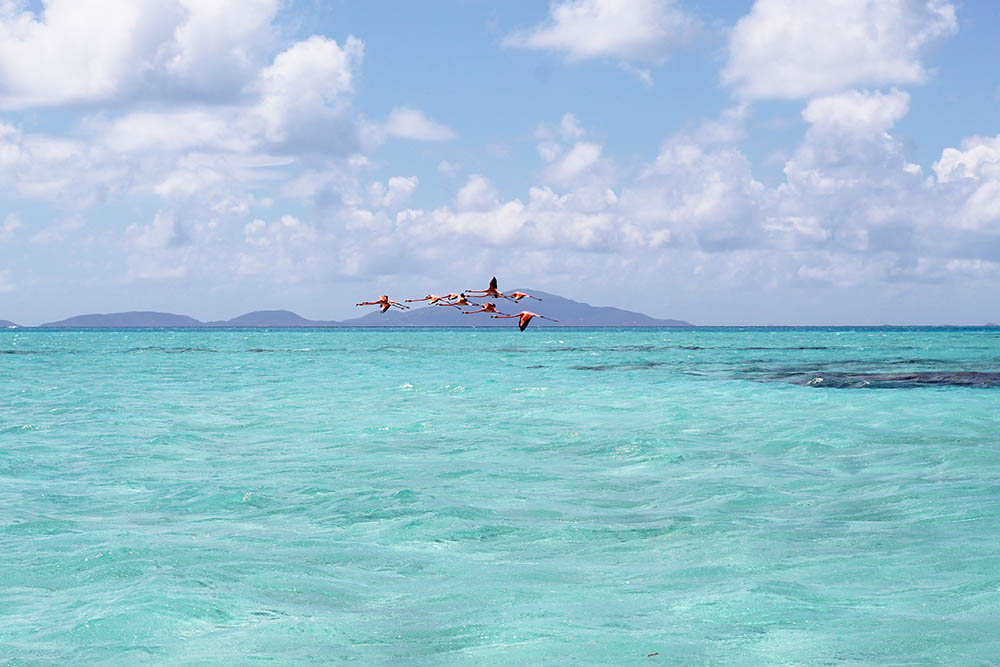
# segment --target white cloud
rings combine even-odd
[[[601,146],[597,144],[588,142],[579,142],[567,151],[556,161],[544,170],[543,177],[547,182],[559,185],[570,185],[597,165],[601,158]]]
[[[486,210],[497,206],[498,200],[498,193],[490,181],[479,175],[472,175],[458,192],[455,199],[456,205],[459,210]]]
[[[258,247],[271,247],[284,244],[305,244],[314,242],[320,237],[316,229],[303,223],[296,217],[289,215],[284,215],[278,221],[268,224],[263,219],[256,219],[244,226],[244,234],[246,243]]]
[[[438,165],[438,170],[439,172],[448,176],[454,176],[461,168],[461,164],[447,160],[441,160]]]
[[[940,182],[945,183],[967,178],[976,179],[1000,179],[1000,134],[996,137],[971,137],[964,140],[961,145],[961,149],[951,148],[944,149],[941,158],[932,166]]]
[[[23,223],[17,215],[11,213],[6,216],[1,226],[0,224],[0,242],[6,243],[14,239],[17,232],[23,227]]]
[[[572,140],[580,137],[585,133],[576,117],[572,114],[567,112],[561,119],[558,128],[559,133],[564,140]]]
[[[510,47],[539,49],[563,52],[571,60],[576,61],[596,57],[608,56],[659,63],[665,61],[673,51],[689,42],[696,30],[697,23],[691,15],[679,8],[673,0],[568,0],[564,2],[554,2],[550,5],[548,21],[531,29],[515,32],[504,38],[503,45]]]
[[[131,176],[127,165],[105,159],[98,151],[79,140],[30,134],[26,135],[12,126],[0,123],[0,183],[8,194],[16,193],[24,198],[52,201],[71,208],[82,209],[92,206],[103,198],[126,188]]]
[[[943,151],[940,159],[932,165],[939,182],[944,184],[960,204],[954,222],[962,229],[996,231],[1000,222],[1000,134],[996,137],[972,137],[963,141],[960,149],[948,148]]]
[[[929,75],[919,59],[927,49],[958,30],[954,6],[943,0],[854,0],[801,2],[797,0],[758,0],[749,13],[738,22],[731,32],[729,61],[722,73],[722,80],[744,98],[798,98],[840,91],[855,86],[921,83]]]
[[[407,201],[408,201],[418,185],[418,180],[416,176],[406,177],[397,176],[389,178],[388,185],[388,190],[382,204],[387,208],[397,208]]]
[[[908,111],[909,97],[906,93],[894,90],[888,93],[851,91],[812,100],[803,111],[803,118],[811,124],[802,142],[785,165],[786,181],[773,192],[766,226],[772,234],[785,230],[784,238],[771,238],[786,247],[820,247],[830,252],[876,256],[884,252],[913,254],[928,250],[928,233],[944,202],[924,180],[919,169],[907,162],[902,143],[887,131]]]
[[[176,215],[174,211],[160,211],[149,225],[142,225],[135,223],[128,226],[125,231],[126,244],[131,247],[142,250],[153,250],[186,244],[188,239],[183,227],[176,221]]]
[[[363,43],[350,36],[341,47],[335,40],[313,36],[281,52],[249,82],[240,103],[225,106],[208,105],[180,110],[136,111],[111,120],[91,119],[86,126],[108,150],[123,153],[172,153],[195,150],[234,152],[273,150],[349,153],[357,150],[361,142],[360,129],[349,116],[348,97],[353,90],[354,72],[363,56]]]
[[[273,64],[260,72],[254,87],[261,95],[253,113],[264,121],[264,137],[274,145],[297,141],[301,145],[335,146],[343,141],[338,132],[331,132],[331,125],[336,128],[344,109],[339,104],[343,95],[353,90],[353,70],[363,58],[363,43],[355,37],[348,37],[342,48],[335,40],[315,36],[295,44],[275,57]]]
[[[801,116],[814,127],[830,130],[845,131],[853,134],[887,130],[908,113],[910,97],[907,93],[893,89],[890,93],[850,91],[841,94],[811,99]]]
[[[416,176],[406,177],[396,176],[390,178],[386,185],[376,181],[369,186],[369,192],[371,196],[371,205],[382,208],[398,209],[408,200],[416,189],[419,182]]]
[[[88,233],[108,240],[108,255],[95,250],[91,263],[127,267],[127,278],[192,287],[310,282],[327,287],[334,277],[370,280],[389,274],[431,276],[505,270],[521,284],[557,289],[587,275],[607,274],[612,281],[662,285],[668,274],[692,293],[718,288],[723,294],[742,284],[779,288],[804,285],[851,286],[939,282],[956,276],[995,281],[1000,265],[1000,137],[974,137],[944,151],[930,176],[910,162],[892,127],[907,113],[911,98],[901,90],[843,90],[843,80],[821,71],[799,87],[811,97],[801,113],[809,128],[798,146],[782,154],[786,180],[776,187],[762,185],[737,146],[744,136],[751,104],[741,101],[664,142],[654,161],[617,164],[571,112],[535,131],[540,159],[525,193],[508,193],[485,172],[459,180],[425,210],[412,202],[420,182],[416,176],[389,176],[371,149],[390,136],[439,141],[456,135],[418,110],[399,106],[384,123],[362,119],[352,108],[364,46],[359,40],[316,37],[274,49],[267,1],[256,4],[245,24],[213,45],[203,33],[210,15],[177,2],[172,32],[158,41],[167,51],[135,62],[154,64],[139,78],[106,66],[110,85],[85,82],[37,103],[30,100],[44,92],[0,78],[0,99],[12,109],[32,104],[96,103],[157,90],[148,105],[94,113],[65,136],[43,136],[0,122],[0,185],[13,197],[50,201],[66,211],[52,216],[57,222],[31,236],[9,218],[0,226],[0,241],[54,243],[71,239],[85,222],[76,212],[106,201],[149,208],[125,229],[92,216]],[[885,56],[905,32],[914,44],[930,45],[948,30],[931,19],[950,5],[886,4],[868,25],[877,27],[887,15],[924,17],[927,35],[911,25],[895,26],[870,49]],[[602,56],[658,62],[655,50],[608,45],[598,40],[591,51],[552,46],[575,58]],[[609,11],[610,5],[556,2],[547,31],[585,25],[555,18],[574,8]],[[924,77],[919,48],[901,48],[898,56]],[[851,64],[836,53],[825,53],[830,69]],[[441,160],[440,172],[455,175],[459,165]],[[8,30],[16,19],[0,10],[0,23]],[[861,25],[851,4],[846,23]],[[645,5],[621,5],[623,15]],[[507,138],[514,157],[520,140]],[[257,34],[270,48],[251,43]],[[787,93],[792,77],[777,86]],[[750,78],[731,84],[750,87]]]
[[[78,231],[86,225],[86,221],[84,217],[80,215],[72,215],[51,225],[35,234],[31,239],[32,243],[37,243],[41,244],[50,243],[57,243],[65,241],[72,236],[74,232]]]
[[[558,124],[554,125],[544,122],[539,123],[536,127],[534,133],[535,138],[541,140],[542,142],[560,140],[565,141],[573,141],[583,136],[585,132],[579,121],[574,114],[568,112],[563,115]]]
[[[654,82],[651,71],[649,69],[637,67],[626,61],[621,61],[618,65],[620,69],[637,78],[647,88],[652,86]]]
[[[484,243],[494,247],[505,247],[519,238],[519,233],[527,221],[524,204],[516,199],[506,202],[492,201],[489,206],[485,200],[475,202],[466,200],[469,196],[468,185],[462,190],[467,194],[461,196],[462,203],[454,210],[447,207],[442,207],[429,212],[417,209],[407,209],[396,215],[396,228],[417,243],[451,239],[457,236],[468,237],[462,243],[466,245],[466,250],[457,252],[455,248],[449,248],[449,256],[455,257],[475,250],[477,245]],[[421,252],[419,246],[413,250]]]
[[[184,19],[173,32],[172,39],[163,49],[166,54],[164,64],[165,76],[174,80],[188,92],[214,98],[236,95],[255,76],[260,62],[273,43],[271,23],[279,6],[276,0],[179,0]]]
[[[621,199],[629,236],[638,242],[658,246],[669,241],[674,244],[720,250],[742,247],[750,244],[756,235],[760,207],[764,196],[764,186],[753,178],[749,162],[739,151],[730,148],[710,149],[684,136],[668,140],[654,162],[646,167],[638,180],[623,191]]]
[[[828,196],[839,193],[839,199],[832,200],[825,205],[857,206],[860,201],[876,198],[884,199],[898,193],[898,186],[907,189],[922,182],[906,161],[901,143],[887,132],[908,111],[909,95],[895,90],[889,93],[851,91],[812,100],[803,111],[803,118],[810,123],[805,139],[784,167],[787,179],[786,189],[795,189],[797,198],[806,193]]]
[[[406,108],[396,108],[391,113],[385,125],[385,130],[388,135],[401,138],[423,141],[440,141],[453,139],[456,135],[449,127],[431,121],[421,110]]]
[[[334,169],[353,171],[363,144],[361,123],[354,117],[349,104],[355,71],[364,49],[360,41],[350,36],[341,47],[333,40],[315,37],[294,44],[276,55],[271,64],[259,70],[236,102],[224,105],[193,102],[186,109],[130,112],[116,118],[94,114],[80,123],[73,139],[26,133],[0,122],[0,184],[24,198],[50,201],[81,210],[103,201],[138,193],[176,200],[203,197],[206,208],[228,200],[240,207],[253,196],[246,190],[274,178],[278,169],[286,171],[281,180],[290,181],[287,166],[296,164],[295,175],[303,172],[295,162],[319,155],[342,165]]]
[[[724,110],[718,117],[705,120],[701,123],[694,134],[694,138],[701,144],[731,144],[742,140],[746,134],[746,120],[749,114],[749,104],[742,103]]]
[[[41,15],[20,8],[17,3],[5,2],[0,9],[0,108],[11,109],[120,100],[141,95],[182,98],[235,96],[256,69],[259,57],[270,44],[271,23],[277,8],[277,0],[215,0],[211,3],[186,0],[45,0]],[[226,18],[226,29],[218,29],[219,16]]]

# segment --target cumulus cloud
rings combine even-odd
[[[557,124],[550,124],[545,122],[539,123],[535,130],[534,135],[537,139],[544,141],[562,140],[563,141],[573,141],[583,136],[586,132],[574,114],[566,112]]]
[[[749,162],[738,150],[730,148],[709,148],[682,134],[667,141],[655,161],[647,166],[636,181],[621,194],[622,207],[629,222],[627,229],[630,239],[656,247],[669,243],[711,250],[732,249],[748,245],[754,236],[765,187],[753,178]]]
[[[733,87],[741,98],[799,98],[840,91],[851,87],[921,83],[929,75],[920,60],[926,50],[958,30],[954,5],[943,0],[893,0],[878,2],[863,0],[800,2],[793,0],[757,0],[750,12],[739,21],[731,32],[728,62],[722,73],[723,83]]]
[[[926,250],[929,213],[940,207],[932,187],[926,183],[918,167],[907,162],[902,142],[889,133],[892,125],[906,114],[909,102],[908,94],[894,90],[888,93],[852,91],[812,100],[801,115],[810,125],[804,139],[785,165],[786,181],[774,191],[767,215],[767,230],[781,238],[785,247],[821,248],[829,252],[888,259],[883,253],[919,253]]]
[[[890,93],[857,91],[850,91],[837,95],[821,97],[810,100],[802,113],[802,117],[815,128],[844,131],[853,134],[887,130],[908,113],[910,97],[907,93],[894,89]]]
[[[108,121],[92,120],[89,127],[109,149],[121,153],[171,152],[204,150],[229,152],[322,150],[343,154],[358,150],[361,144],[360,129],[356,121],[350,117],[348,96],[353,90],[354,71],[363,56],[363,43],[350,36],[342,46],[332,39],[313,36],[282,51],[247,84],[246,93],[240,104],[152,112],[139,110]]]
[[[601,146],[597,144],[588,142],[578,142],[542,172],[545,181],[559,185],[570,185],[597,165],[601,157]]]
[[[535,130],[535,137],[540,140],[536,147],[539,155],[548,165],[538,173],[543,185],[554,185],[563,187],[576,188],[586,185],[604,187],[610,184],[614,175],[614,167],[610,159],[603,156],[603,147],[595,142],[578,140],[587,133],[572,113],[566,113],[557,124],[540,123]]]
[[[963,179],[987,179],[991,180],[1000,179],[1000,134],[996,137],[971,137],[964,140],[961,145],[961,149],[953,148],[945,148],[941,157],[933,166],[939,180],[944,183],[953,182]]]
[[[724,110],[718,117],[707,119],[701,122],[694,134],[695,140],[702,144],[731,144],[742,140],[746,135],[746,121],[749,115],[750,105],[744,102]]]
[[[548,21],[529,29],[513,32],[504,39],[503,44],[508,47],[550,50],[564,53],[569,60],[576,61],[597,57],[612,57],[658,63],[665,61],[671,53],[691,40],[697,28],[697,21],[672,0],[569,0],[550,4]]]
[[[186,0],[45,0],[40,15],[24,9],[19,3],[5,2],[0,7],[0,108],[11,109],[72,104],[93,104],[105,101],[143,97],[219,98],[236,96],[256,70],[261,55],[270,47],[271,23],[277,8],[277,0],[218,0],[212,3]],[[218,30],[220,17],[225,17],[226,30]]]
[[[498,193],[490,181],[481,175],[472,175],[458,192],[455,198],[456,207],[460,210],[487,210],[497,206],[498,198]]]
[[[1000,230],[1000,134],[996,137],[972,137],[963,141],[960,149],[948,148],[943,151],[940,159],[932,165],[939,182],[945,184],[961,203],[955,217],[955,223],[963,229],[986,230],[997,234]]]
[[[9,124],[0,123],[0,182],[9,194],[18,193],[22,198],[51,201],[67,207],[82,209],[92,206],[112,194],[126,190],[130,179],[128,166],[105,159],[99,150],[80,140],[25,133]]]
[[[102,202],[137,194],[190,203],[197,198],[202,208],[231,207],[245,211],[249,202],[263,203],[250,191],[274,179],[276,170],[285,170],[284,183],[309,176],[304,164],[333,161],[327,171],[341,173],[357,170],[355,157],[366,148],[362,121],[350,110],[355,74],[364,50],[361,41],[349,36],[342,45],[331,39],[316,36],[293,44],[259,67],[232,104],[214,104],[194,100],[181,110],[161,106],[160,110],[132,111],[113,118],[101,113],[88,116],[78,126],[72,138],[27,133],[9,124],[0,123],[0,183],[23,198],[48,201],[80,211]],[[311,194],[320,195],[340,184],[328,183]]]
[[[441,141],[453,139],[456,135],[449,127],[431,121],[421,110],[406,108],[397,108],[392,111],[385,125],[385,131],[390,136],[421,141]]]
[[[417,176],[404,177],[396,176],[390,178],[386,184],[379,182],[372,183],[369,188],[373,206],[394,209],[400,208],[411,196],[416,189],[419,182]]]
[[[779,38],[754,42],[779,3],[762,0],[734,31],[727,81],[743,100],[663,141],[654,157],[620,164],[572,112],[538,125],[534,135],[539,159],[523,192],[505,192],[500,175],[483,172],[459,179],[457,163],[434,157],[440,171],[456,180],[429,176],[430,194],[416,175],[371,174],[382,166],[371,151],[390,136],[427,141],[451,139],[456,133],[414,108],[396,107],[384,122],[363,119],[352,107],[365,45],[353,36],[339,41],[318,35],[277,48],[270,38],[274,3],[256,2],[216,44],[204,36],[213,12],[231,6],[224,0],[205,6],[179,1],[146,6],[166,26],[142,28],[161,52],[110,25],[109,37],[129,43],[106,49],[114,58],[135,57],[142,75],[102,65],[101,45],[67,45],[97,77],[63,85],[59,96],[15,75],[0,62],[0,105],[12,109],[115,100],[114,111],[92,111],[65,136],[47,136],[0,122],[0,184],[11,197],[49,202],[60,209],[49,226],[31,235],[13,215],[0,222],[0,242],[50,244],[72,240],[86,222],[79,212],[105,202],[143,202],[136,217],[117,227],[91,216],[88,231],[108,240],[107,265],[127,266],[127,279],[193,286],[285,283],[327,285],[334,279],[375,280],[387,275],[440,277],[447,273],[505,271],[526,286],[575,285],[581,275],[607,274],[609,281],[659,285],[670,279],[695,302],[715,288],[724,299],[736,286],[853,288],[943,282],[955,276],[988,284],[1000,275],[1000,137],[972,137],[943,151],[930,174],[910,162],[893,128],[909,112],[910,96],[896,87],[927,77],[920,55],[954,28],[951,5],[944,2],[843,3],[843,17],[828,17],[837,30],[821,29],[799,5],[787,5],[789,24],[772,24],[774,32],[804,52],[768,71],[765,57],[783,54]],[[607,3],[575,1],[553,3],[549,23],[508,38],[509,45],[558,50],[571,59],[606,57],[659,63],[678,43],[655,18],[679,10],[672,2]],[[805,97],[801,116],[808,128],[798,144],[779,154],[785,177],[780,184],[764,186],[738,145],[745,136],[752,97]],[[52,0],[41,15],[14,11],[0,0],[0,28],[18,36],[1,48],[50,45],[70,16],[88,16],[95,5]],[[607,21],[607,34],[586,40],[594,16]],[[139,107],[118,104],[155,90],[154,103]],[[650,17],[628,42],[625,28],[638,16]],[[755,52],[762,67],[749,73],[741,57]],[[58,70],[61,55],[44,53],[39,59]],[[13,284],[9,272],[0,274],[0,287]],[[856,49],[855,31],[868,35]],[[856,70],[853,58],[872,60]],[[448,188],[432,201],[434,187]]]
[[[188,238],[181,224],[176,219],[175,211],[160,211],[149,225],[141,225],[135,222],[125,229],[126,244],[134,248],[144,250],[152,250],[186,245]]]
[[[743,283],[757,289],[783,290],[794,287],[847,290],[868,286],[938,283],[960,276],[969,281],[993,281],[1000,258],[998,248],[1000,138],[971,138],[960,149],[947,149],[935,167],[939,177],[928,177],[907,160],[902,142],[892,134],[893,125],[906,115],[910,100],[905,91],[850,91],[813,99],[801,112],[809,130],[785,164],[785,181],[771,188],[756,179],[749,161],[732,142],[739,132],[719,130],[717,124],[741,127],[747,110],[742,105],[723,112],[718,119],[667,139],[657,156],[617,188],[599,178],[580,178],[580,170],[560,183],[530,187],[527,198],[504,198],[485,176],[472,176],[459,190],[452,205],[431,210],[407,209],[396,214],[396,228],[423,245],[442,247],[434,241],[459,237],[475,256],[501,263],[505,247],[532,248],[533,257],[553,281],[556,273],[583,260],[574,253],[593,255],[588,266],[616,267],[636,280],[656,280],[656,270],[699,276],[697,284],[709,290]],[[582,142],[565,140],[553,126],[541,126],[535,133],[555,154],[542,171],[565,161]],[[412,262],[431,261],[418,250]],[[590,157],[565,163],[594,164]]]

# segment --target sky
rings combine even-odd
[[[705,325],[979,324],[1000,319],[1000,12],[988,0],[772,0],[713,2],[674,0],[556,0],[552,2],[239,0],[0,0],[0,318],[31,325],[84,313],[156,309],[216,321],[254,310],[286,308],[312,319],[343,319],[363,314],[352,304],[385,293],[397,299],[483,288],[495,274],[502,290],[529,288]]]

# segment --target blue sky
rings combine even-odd
[[[151,309],[221,320],[255,309],[288,308],[317,320],[355,316],[354,302],[383,293],[399,298],[475,287],[497,274],[501,288],[527,287],[703,324],[786,324],[977,323],[1000,320],[1000,77],[995,4],[944,0],[695,2],[664,0],[564,0],[547,3],[496,3],[471,0],[427,3],[248,0],[0,0],[0,317],[29,325],[80,313]]]

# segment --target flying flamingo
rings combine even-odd
[[[496,306],[494,302],[490,302],[483,305],[483,306],[480,310],[470,311],[461,311],[465,314],[473,314],[483,312],[487,312],[496,314],[505,315],[496,310]]]
[[[479,305],[472,302],[468,301],[464,292],[457,296],[457,300],[451,303],[441,303],[437,305],[444,306],[453,306],[457,307],[464,306],[474,306]]]
[[[405,299],[406,303],[416,302],[429,301],[429,305],[435,305],[439,301],[449,298],[448,296],[441,296],[429,294],[427,296],[421,299]],[[459,296],[457,295],[450,298],[456,298]]]
[[[503,296],[518,303],[522,298],[528,298],[540,301],[542,301],[542,299],[523,292],[513,292]]]
[[[407,309],[411,308],[391,299],[386,295],[381,295],[376,301],[356,303],[356,306],[375,305],[380,306],[381,312],[386,312],[391,307],[396,307],[402,309]]]
[[[497,279],[495,276],[491,279],[488,290],[466,290],[466,292],[475,295],[479,295],[483,297],[500,298],[504,296],[497,288]]]
[[[519,318],[519,327],[520,331],[524,331],[530,322],[532,318],[537,317],[555,322],[559,321],[528,311],[522,311],[518,314],[514,315],[491,315],[491,318]]]

